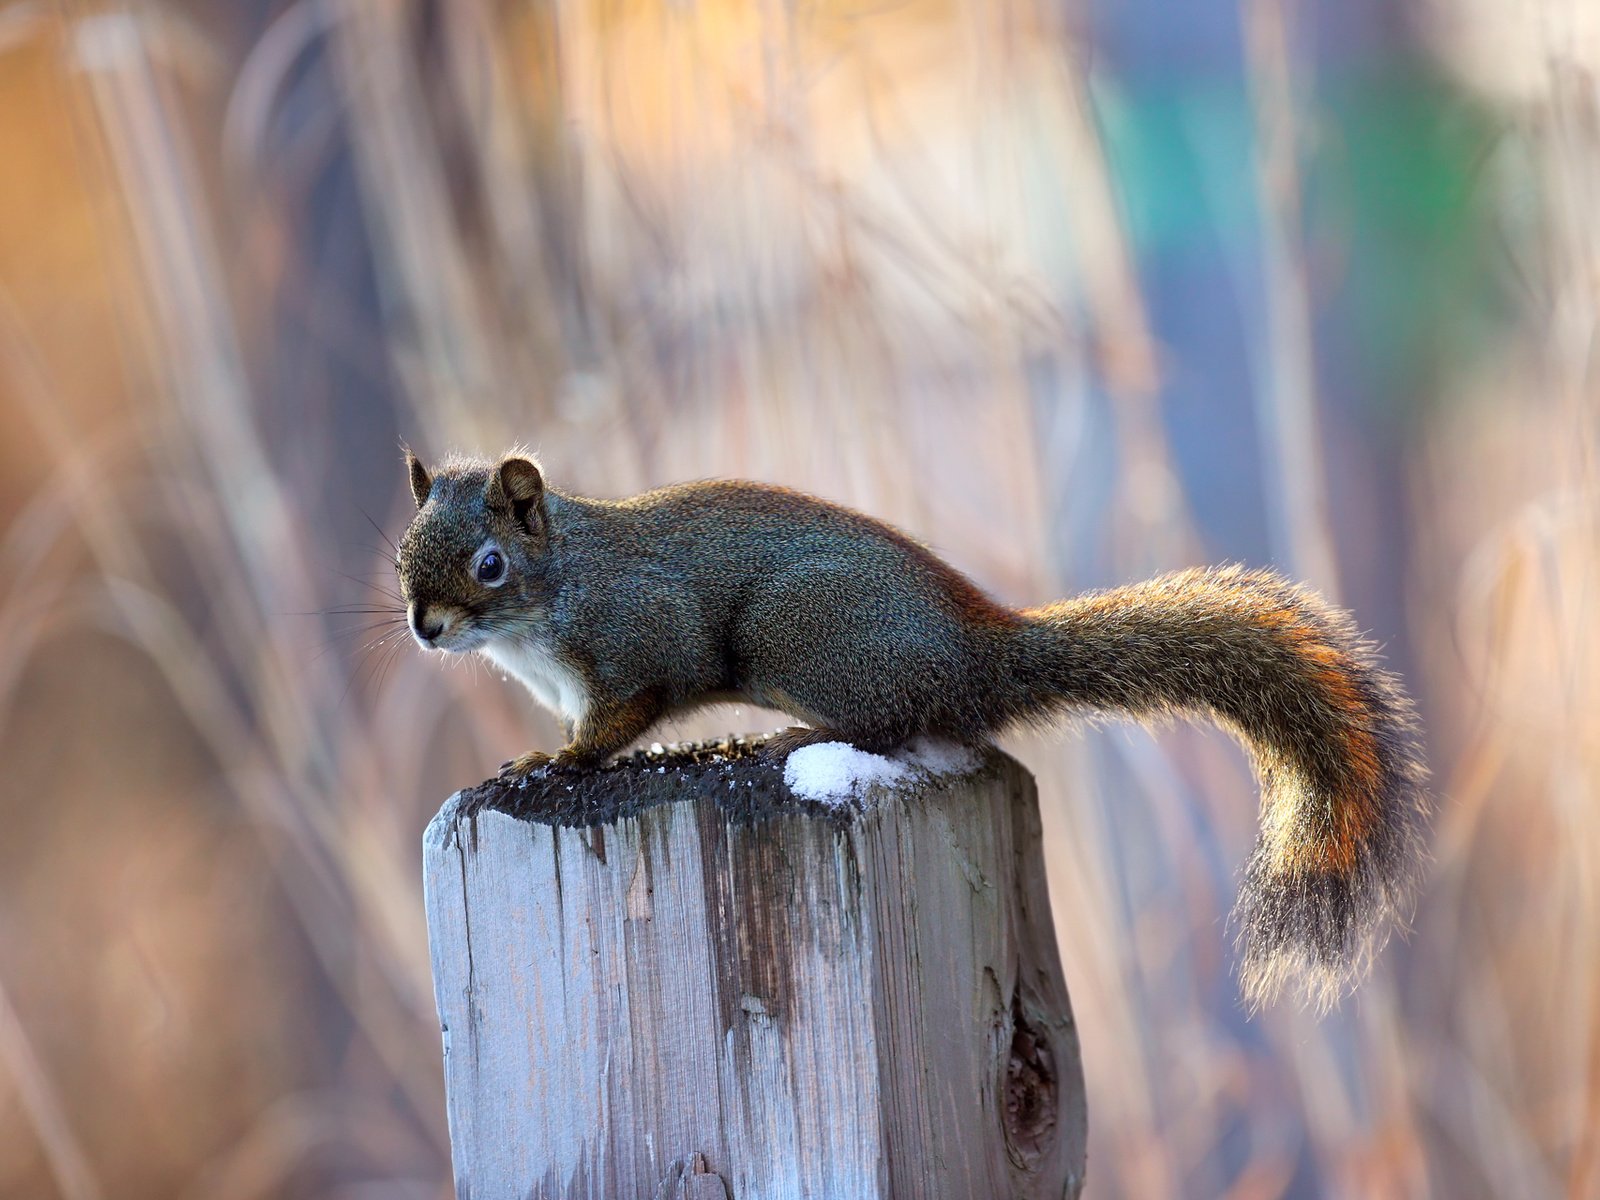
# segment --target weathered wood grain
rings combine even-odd
[[[870,791],[860,808],[833,809],[793,798],[776,769],[732,746],[733,759],[709,752],[643,754],[598,773],[552,777],[521,793],[493,785],[451,798],[425,836],[426,894],[458,1195],[464,1200],[648,1197],[747,1200],[1076,1196],[1084,1171],[1085,1113],[1078,1045],[1048,912],[1034,783],[1015,761],[992,751],[976,773],[919,787]]]

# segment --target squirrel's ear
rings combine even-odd
[[[418,510],[425,504],[431,491],[432,481],[426,469],[407,446],[405,453],[411,491]]]
[[[501,463],[491,481],[490,500],[494,500],[493,492],[498,489],[505,505],[509,507],[516,520],[533,532],[536,527],[529,517],[542,498],[544,491],[543,479],[538,467],[531,460],[512,456]]]

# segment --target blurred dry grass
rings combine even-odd
[[[1348,402],[1369,356],[1359,316],[1410,286],[1404,245],[1368,297],[1349,295],[1361,264],[1317,199],[1342,127],[1321,105],[1307,40],[1320,8],[1250,0],[1218,19],[1236,52],[1249,173],[1221,182],[1252,215],[1223,290],[1184,293],[1130,215],[1149,207],[1114,144],[1151,80],[1096,51],[1089,13],[1039,3],[917,0],[901,4],[243,2],[229,6],[64,3],[0,6],[0,811],[0,1197],[447,1196],[447,1148],[417,875],[420,827],[444,794],[556,729],[486,672],[441,670],[383,636],[385,546],[407,515],[396,444],[489,451],[530,440],[560,484],[604,495],[707,474],[775,479],[859,505],[921,533],[1002,598],[1022,603],[1190,562],[1251,554],[1253,536],[1214,503],[1238,489],[1267,512],[1265,554],[1353,603],[1407,672],[1427,714],[1440,796],[1435,868],[1412,935],[1337,1017],[1240,1016],[1222,926],[1255,820],[1243,761],[1224,739],[1192,730],[1017,740],[1046,797],[1052,896],[1089,1070],[1093,1195],[1600,1196],[1600,663],[1594,341],[1600,310],[1600,40],[1585,0],[1435,0],[1406,10],[1409,51],[1491,115],[1469,174],[1477,255],[1511,300],[1478,345],[1425,344],[1426,367]],[[1239,305],[1253,399],[1238,410],[1172,338],[1173,312]],[[721,712],[669,731],[685,735],[773,723],[767,713]]]

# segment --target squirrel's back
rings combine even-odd
[[[633,517],[646,532],[654,553],[717,579],[728,579],[731,571],[764,574],[832,563],[885,572],[885,582],[920,592],[924,598],[979,621],[1014,620],[1015,613],[994,601],[922,543],[884,521],[791,488],[745,481],[712,480],[667,486],[607,505],[612,511]]]

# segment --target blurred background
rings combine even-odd
[[[414,0],[251,0],[124,3],[10,1],[0,11],[0,1197],[440,1199],[450,1194],[439,1054],[419,891],[419,833],[444,796],[559,731],[491,672],[444,668],[389,633],[390,549],[411,510],[398,451],[536,449],[556,486],[603,497],[713,474],[780,481],[870,510],[922,536],[1004,601],[1029,604],[1195,562],[1273,564],[1351,605],[1420,701],[1436,778],[1435,862],[1410,935],[1335,1016],[1241,1012],[1225,915],[1254,832],[1256,792],[1240,751],[1214,731],[1112,727],[1007,743],[1039,776],[1056,925],[1085,1047],[1092,1197],[1600,1197],[1600,554],[1596,335],[1600,320],[1600,7],[1591,0]],[[721,709],[657,738],[776,727],[775,714]]]

